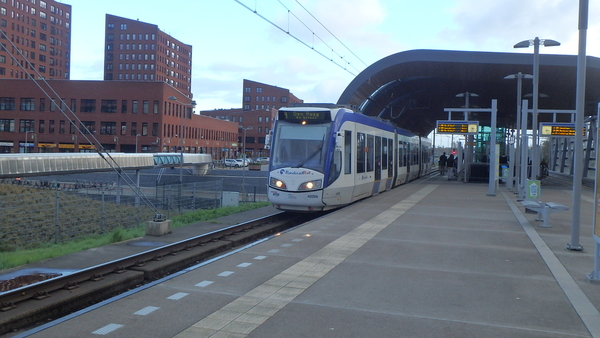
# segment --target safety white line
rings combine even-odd
[[[547,265],[559,285],[571,303],[590,333],[595,338],[600,338],[600,314],[570,274],[523,214],[510,198],[503,192],[501,193],[526,233]]]
[[[299,295],[342,262],[408,210],[436,189],[437,185],[427,185],[422,189],[356,228],[305,259],[297,263],[271,279],[240,297],[178,334],[174,338],[219,336],[228,337],[248,335],[259,326],[292,301]]]

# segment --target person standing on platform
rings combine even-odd
[[[454,154],[450,154],[450,155],[447,160],[446,164],[448,171],[449,179],[450,177],[450,175],[454,176],[455,170],[455,159]]]
[[[443,152],[443,153],[439,158],[439,166],[441,175],[444,175],[446,170],[447,161],[447,157],[445,152]]]

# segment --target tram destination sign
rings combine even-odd
[[[331,121],[331,113],[328,109],[324,111],[278,111],[278,119],[287,121],[291,122],[302,123],[320,123],[327,122]]]
[[[447,121],[437,120],[437,134],[463,134],[474,135],[478,133],[479,125],[479,121]]]
[[[540,123],[540,137],[575,137],[575,123]],[[583,132],[585,135],[585,127]]]

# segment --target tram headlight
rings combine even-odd
[[[270,186],[272,186],[281,189],[287,189],[287,188],[286,184],[282,181],[278,179],[271,177],[270,180]]]
[[[310,181],[302,183],[299,187],[299,189],[300,191],[305,190],[313,190],[320,189],[322,186],[322,180],[320,179],[318,180]]]

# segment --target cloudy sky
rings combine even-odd
[[[532,49],[512,49],[515,43],[536,37],[557,40],[563,44],[559,47],[542,48],[541,53],[578,54],[578,0],[572,0],[352,0],[101,0],[62,0],[72,6],[72,52],[71,79],[102,80],[103,74],[104,21],[107,13],[158,25],[160,30],[193,47],[192,92],[200,110],[220,108],[238,108],[242,106],[242,79],[248,79],[289,89],[306,102],[335,102],[352,79],[369,65],[391,54],[414,49],[433,49],[532,53]],[[600,56],[600,23],[594,21],[600,13],[597,2],[591,1],[587,55]]]

